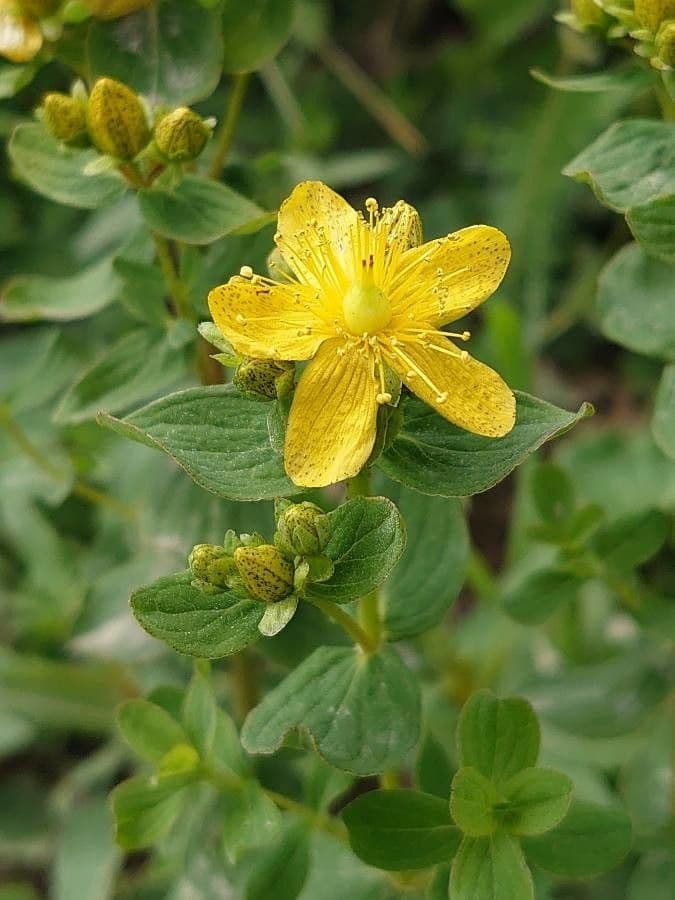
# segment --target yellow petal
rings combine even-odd
[[[341,197],[321,182],[306,181],[298,184],[280,208],[275,240],[284,257],[300,280],[312,285],[324,287],[331,284],[336,288],[344,289],[353,270],[351,235],[356,227],[357,215],[354,209]]]
[[[340,356],[336,351],[344,344],[340,339],[334,339],[323,344],[303,373],[295,393],[288,422],[284,455],[286,471],[295,484],[306,487],[322,487],[355,476],[367,461],[373,448],[376,432],[377,405],[372,360],[353,349]]]
[[[42,33],[38,23],[32,19],[24,16],[17,16],[7,9],[0,8],[0,55],[16,63],[28,62],[35,57],[42,47],[43,39]]]
[[[235,276],[226,284],[215,288],[209,293],[208,304],[215,324],[240,354],[256,358],[287,360],[303,360],[312,357],[323,340],[334,335],[334,330],[315,313],[317,303],[312,292],[305,287],[294,285],[271,285],[252,279]]]
[[[413,315],[416,320],[436,325],[444,325],[462,317],[479,305],[497,290],[508,268],[511,253],[508,240],[502,232],[490,226],[479,225],[466,228],[446,237],[426,243],[403,254],[392,276],[387,290],[395,315],[392,331],[406,317]]]
[[[387,351],[387,361],[413,393],[451,422],[473,433],[490,437],[500,437],[510,432],[515,423],[515,398],[511,390],[498,374],[487,366],[470,357],[463,360],[450,354],[459,353],[447,339],[435,338],[429,345],[402,343]]]

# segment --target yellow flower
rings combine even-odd
[[[275,242],[293,273],[279,282],[252,273],[249,267],[209,294],[209,307],[216,325],[241,355],[278,360],[309,360],[296,389],[288,421],[284,456],[287,474],[298,486],[325,486],[356,475],[367,461],[375,443],[378,406],[393,401],[387,389],[387,372],[391,369],[410,390],[448,420],[473,433],[494,437],[506,435],[515,423],[515,398],[499,375],[455,346],[451,339],[468,340],[469,332],[447,333],[438,329],[464,316],[488,298],[501,283],[510,259],[510,246],[502,232],[487,226],[474,226],[422,245],[418,213],[403,201],[380,211],[374,199],[366,201],[367,219],[321,182],[299,183],[280,209]]]

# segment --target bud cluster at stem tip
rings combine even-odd
[[[322,553],[331,535],[330,519],[318,506],[309,502],[294,504],[287,501],[279,501],[277,505],[277,531],[275,535],[275,544],[281,552],[290,558],[297,556],[314,556]]]
[[[212,132],[209,122],[205,121],[197,114],[187,107],[180,107],[161,118],[156,126],[154,134],[155,142],[158,152],[169,162],[185,162],[194,160],[201,154]]]
[[[124,84],[109,78],[101,78],[95,84],[89,97],[87,112],[89,133],[93,143],[103,153],[122,160],[131,160],[139,154],[149,142],[150,134],[145,110],[138,96]]]

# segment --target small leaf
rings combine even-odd
[[[150,846],[160,840],[169,830],[178,816],[187,798],[184,779],[178,778],[176,784],[172,778],[158,782],[138,775],[118,785],[111,794],[112,807],[115,818],[116,839],[118,844],[125,849],[139,849]]]
[[[572,805],[569,813],[557,828],[541,836],[525,839],[523,846],[528,858],[538,866],[554,874],[570,878],[592,877],[615,868],[627,854],[631,844],[631,826],[629,817],[621,808],[601,806],[578,801]]]
[[[91,79],[107,76],[117,79],[150,99],[152,103],[170,106],[189,105],[210,95],[216,89],[221,73],[223,49],[219,13],[207,10],[193,0],[163,0],[133,14],[109,21],[94,22],[89,30],[87,45],[88,65]]]
[[[455,823],[464,834],[473,837],[484,837],[493,834],[497,826],[494,809],[497,799],[497,793],[493,783],[474,768],[466,767],[460,769],[454,776],[450,801],[450,810]]]
[[[246,900],[268,900],[272,897],[276,900],[296,900],[300,895],[308,875],[310,862],[310,850],[306,824],[302,822],[295,822],[286,825],[280,840],[270,848],[262,848],[258,851],[256,862],[246,890]]]
[[[268,604],[265,610],[258,627],[261,634],[267,637],[273,637],[282,631],[291,620],[295,614],[298,604],[298,600],[297,596],[292,596],[283,600],[273,603]]]
[[[450,897],[454,900],[534,900],[534,892],[531,875],[517,840],[504,833],[498,832],[490,837],[477,838],[465,837],[453,862],[450,883]]]
[[[123,738],[141,758],[157,764],[174,746],[186,740],[185,732],[172,716],[159,706],[144,699],[138,698],[127,701],[119,709],[117,715],[117,723]]]
[[[58,842],[50,886],[50,897],[54,900],[72,900],[76,898],[89,898],[93,900],[106,900],[111,897],[122,855],[113,842],[111,814],[104,797],[96,797],[77,805],[61,824],[58,833]],[[0,900],[21,900],[20,895],[4,894],[0,887]]]
[[[405,527],[396,506],[389,499],[357,497],[343,504],[328,514],[331,530],[331,537],[322,552],[334,565],[333,573],[327,581],[312,584],[307,591],[308,596],[344,603],[361,598],[383,583],[396,565],[405,547],[406,536]]]
[[[631,119],[613,125],[589,147],[580,154],[563,170],[564,174],[591,185],[601,203],[618,212],[625,212],[630,208],[673,193],[675,189],[675,163],[672,157],[672,146],[675,139],[675,124],[646,119]]]
[[[445,748],[432,732],[428,731],[424,736],[419,748],[415,769],[415,782],[422,791],[432,794],[445,800],[450,796],[451,786],[454,771]]]
[[[675,359],[675,280],[673,267],[650,257],[636,244],[629,244],[617,253],[606,266],[600,276],[596,301],[602,333],[608,339],[638,353],[665,359]],[[636,295],[640,297],[639,314],[634,303]]]
[[[317,750],[324,759],[338,768],[360,775],[372,774],[401,763],[418,738],[420,723],[420,697],[417,682],[392,648],[386,646],[376,654],[365,656],[357,648],[323,647],[316,650],[265,697],[247,718],[241,736],[242,744],[249,753],[271,754],[280,747],[286,735],[296,728],[310,735]]]
[[[137,620],[148,633],[164,641],[171,647],[181,653],[202,658],[218,658],[238,652],[259,638],[258,625],[264,610],[262,604],[252,600],[244,599],[228,592],[208,594],[191,585],[192,574],[188,571],[158,579],[153,583],[134,592],[131,597],[131,608]]]
[[[464,497],[487,490],[503,479],[544,443],[564,433],[594,411],[585,403],[577,413],[570,413],[523,393],[517,392],[517,421],[511,433],[500,439],[477,436],[452,425],[420,401],[410,397],[403,401],[404,424],[392,443],[376,463],[388,477],[422,493],[447,497]]]
[[[248,72],[259,68],[279,52],[290,36],[294,15],[294,0],[249,0],[244,4],[234,0],[226,0],[222,14],[222,29],[225,41],[224,68],[225,72]]]
[[[23,124],[16,128],[8,144],[8,152],[16,173],[38,193],[58,203],[83,209],[95,209],[118,200],[126,190],[126,185],[116,171],[91,175],[84,174],[87,166],[99,157],[96,151],[75,149],[61,144],[49,135],[41,124]]]
[[[269,436],[267,404],[248,399],[229,384],[191,389],[167,395],[122,419],[104,415],[99,417],[99,422],[136,441],[162,450],[183,468],[198,485],[223,498],[240,500],[273,499],[278,496],[289,496],[299,491],[284,474],[282,456],[271,447]]]
[[[223,841],[227,857],[235,865],[246,851],[260,848],[274,842],[281,836],[282,826],[281,814],[272,800],[268,798],[258,782],[250,780],[245,782],[241,790],[232,791],[225,798],[225,812],[223,822]]]
[[[461,504],[456,500],[424,497],[399,485],[389,483],[385,490],[398,507],[406,525],[407,541],[405,552],[386,583],[383,593],[383,622],[389,640],[397,640],[422,633],[440,622],[456,599],[463,585],[469,553],[469,536]]]
[[[55,278],[36,275],[20,275],[9,280],[2,292],[0,307],[0,318],[14,322],[28,322],[38,320],[65,322],[84,318],[102,310],[116,298],[119,284],[113,270],[111,258],[106,258],[72,276]]]
[[[572,573],[554,569],[532,572],[519,584],[508,591],[502,601],[505,611],[516,621],[529,625],[541,624],[551,617],[563,604],[571,602],[578,596],[579,590],[584,583],[584,579]]]
[[[502,785],[502,793],[509,806],[500,817],[500,823],[509,833],[520,836],[531,836],[545,833],[558,825],[567,813],[569,809],[573,787],[571,780],[565,775],[556,771],[540,768],[528,768],[522,770]]]
[[[654,71],[635,65],[616,67],[615,69],[594,73],[562,77],[549,74],[539,69],[531,69],[530,73],[534,79],[558,91],[576,93],[624,93],[628,95],[637,95],[646,91],[653,87],[656,79]]]
[[[269,216],[257,206],[225,185],[199,176],[187,175],[174,190],[155,187],[138,194],[142,215],[150,228],[166,237],[191,244],[208,244],[244,227],[248,229],[261,227],[269,222]]]
[[[524,769],[535,765],[539,753],[540,737],[538,720],[530,704],[525,700],[519,698],[499,699],[486,689],[472,695],[463,708],[458,725],[458,741],[461,765],[475,768],[483,775],[498,785]]]
[[[591,548],[604,563],[612,569],[624,572],[641,565],[653,557],[663,545],[670,531],[670,518],[659,510],[650,509],[621,517],[601,527],[595,534],[591,542]]]
[[[667,263],[675,264],[675,196],[671,195],[657,198],[647,203],[628,209],[627,220],[635,239],[640,243],[647,253]],[[675,192],[675,183],[670,189]]]
[[[652,423],[652,431],[655,441],[662,451],[672,459],[675,459],[675,364],[664,367],[656,398]]]
[[[388,871],[399,871],[424,868],[452,859],[459,846],[462,836],[451,820],[447,801],[428,794],[409,790],[377,790],[361,795],[344,809],[342,816],[348,830],[351,847],[355,854],[366,863]]]

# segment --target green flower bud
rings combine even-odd
[[[198,115],[187,107],[180,107],[162,118],[155,129],[155,143],[160,153],[170,162],[183,162],[195,160],[202,152],[211,134],[211,130],[205,121]]]
[[[222,547],[209,544],[199,544],[194,547],[189,556],[188,561],[189,567],[194,577],[195,585],[208,592],[215,592],[227,589],[230,585],[232,578],[237,576],[237,568],[231,555]]]
[[[675,0],[635,0],[635,14],[638,21],[643,27],[649,30],[652,34],[656,34],[662,22],[675,18]]]
[[[41,108],[43,121],[50,134],[58,140],[67,143],[77,140],[86,133],[87,125],[86,108],[85,104],[69,95],[58,93],[49,93],[44,96]]]
[[[147,145],[150,135],[144,108],[138,96],[125,85],[110,78],[102,78],[97,81],[90,94],[88,108],[88,127],[91,138],[96,147],[103,153],[122,160],[131,160]]]
[[[275,543],[280,550],[288,556],[292,558],[296,556],[315,556],[321,553],[331,536],[331,527],[329,517],[317,506],[309,501],[296,504],[291,504],[282,511],[278,519]]]
[[[236,370],[233,379],[234,385],[243,392],[259,400],[274,400],[288,395],[294,384],[294,364],[290,362],[267,360],[249,359],[241,363]]]
[[[665,70],[669,70],[675,68],[675,21],[667,21],[662,24],[656,36],[655,43],[655,55],[652,59],[652,64],[657,68]]]
[[[84,4],[93,17],[101,19],[114,19],[122,17],[150,5],[151,0],[83,0]]]
[[[604,10],[596,4],[595,0],[571,0],[571,8],[580,26],[584,28],[604,28],[609,24],[610,20]]]
[[[276,547],[269,545],[263,545],[255,547],[240,547],[235,551],[234,558],[239,574],[246,589],[250,596],[265,603],[272,603],[282,600],[290,595],[293,590],[294,567],[279,551]]]

